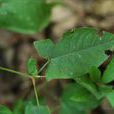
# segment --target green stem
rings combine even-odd
[[[1,70],[13,73],[19,75],[24,76],[24,77],[28,75],[24,73],[23,73],[13,70],[7,68],[1,67],[0,66],[0,70]]]
[[[17,71],[6,68],[2,67],[0,67],[0,71],[1,70],[13,73],[24,77],[31,77],[31,76],[25,73],[24,73]],[[41,73],[45,67],[46,67],[49,62],[49,59],[41,68],[39,71],[39,73]],[[33,76],[36,78],[41,78],[46,76],[41,76],[37,75],[39,76]]]
[[[8,68],[0,67],[0,71],[1,70],[13,73],[27,78],[28,76],[30,79],[31,76],[25,73],[21,73],[21,72],[9,69]],[[36,78],[41,78],[46,76],[33,76]]]
[[[0,70],[1,70],[13,73],[24,77],[29,77],[32,81],[33,86],[36,99],[37,104],[38,108],[40,104],[39,103],[38,95],[36,87],[35,78],[41,78],[46,76],[38,76],[40,75],[32,77],[29,75],[25,73],[23,73],[13,70],[7,68],[1,67],[0,66]],[[39,71],[39,73],[41,73],[45,67],[46,67],[49,62],[49,59],[42,67]]]
[[[35,96],[36,98],[37,106],[39,107],[40,104],[39,103],[38,95],[36,87],[35,79],[32,77],[31,78],[34,89]]]
[[[41,73],[46,66],[47,66],[50,61],[49,60],[40,68],[38,73]]]

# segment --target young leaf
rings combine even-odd
[[[43,106],[38,106],[40,107],[36,106],[32,105],[33,104],[28,104],[25,109],[25,114],[50,114],[49,111],[49,109],[47,107]]]
[[[100,70],[96,67],[93,67],[89,70],[91,71],[89,72],[91,80],[96,83],[101,81],[101,74]]]
[[[102,80],[104,83],[108,83],[114,80],[114,58],[113,56],[112,60],[105,71],[103,75]]]
[[[109,94],[107,96],[108,99],[113,108],[114,108],[114,91]]]
[[[53,79],[68,78],[73,78],[79,76],[81,76],[89,72],[90,68],[93,66],[97,67],[103,63],[107,58],[107,57],[105,54],[105,50],[112,48],[113,45],[114,47],[114,35],[110,33],[106,32],[103,32],[101,37],[100,35],[99,35],[97,30],[92,28],[79,28],[75,30],[70,32],[67,32],[63,37],[56,45],[52,44],[52,43],[49,39],[47,40],[36,41],[34,44],[39,54],[43,57],[47,59],[50,59],[50,63],[47,69],[46,74],[46,78],[49,80]]]
[[[51,11],[52,7],[51,5],[46,3],[46,0],[0,0],[0,28],[2,28],[10,30],[21,33],[32,34],[42,30],[43,29],[47,26],[50,20]]]
[[[13,114],[8,108],[2,105],[0,105],[0,114]]]
[[[34,76],[38,75],[37,67],[35,66],[37,66],[37,62],[34,58],[30,58],[27,63],[27,68],[28,74]]]

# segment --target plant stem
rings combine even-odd
[[[35,76],[33,77],[25,73],[23,73],[13,70],[7,68],[1,67],[0,66],[0,70],[1,70],[13,73],[24,77],[29,78],[32,80],[33,88],[34,86],[34,91],[37,103],[38,108],[39,106],[39,101],[36,87],[35,78],[41,78],[46,76]]]
[[[13,73],[27,78],[28,76],[32,81],[33,86],[36,99],[37,105],[39,108],[39,101],[36,87],[35,78],[41,78],[46,76],[38,76],[40,75],[32,77],[29,75],[25,73],[21,73],[21,72],[9,69],[8,68],[0,67],[0,71],[1,70]],[[39,71],[39,73],[46,67],[49,62],[48,60]]]
[[[48,65],[49,61],[49,60],[40,68],[38,73],[41,73],[46,66]]]
[[[24,76],[24,77],[28,75],[28,74],[23,73],[13,70],[7,68],[1,67],[0,66],[0,70],[1,70],[13,73],[19,75]]]
[[[36,85],[34,77],[31,77],[32,82],[33,86],[36,99],[37,104],[38,108],[40,104],[39,103],[38,95],[36,87]]]
[[[2,67],[0,67],[0,71],[1,70],[13,73],[24,77],[28,77],[31,78],[31,76],[25,73],[24,73],[17,71],[6,68]],[[42,72],[42,70],[46,67],[49,62],[49,60],[39,69],[39,73],[38,74]],[[34,76],[34,78],[41,78],[46,76],[41,76],[37,75],[39,76]]]
[[[0,71],[1,70],[13,73],[27,78],[28,76],[30,79],[31,76],[25,73],[21,73],[21,72],[9,69],[8,68],[0,67]],[[46,76],[41,76],[37,75],[39,76],[33,76],[36,78],[41,78]]]

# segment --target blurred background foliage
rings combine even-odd
[[[43,30],[42,31],[32,35],[27,35],[10,31],[2,29],[0,29],[0,66],[6,67],[23,72],[26,72],[26,62],[31,55],[38,60],[38,67],[40,67],[46,62],[41,57],[37,55],[36,51],[33,46],[33,41],[43,39],[49,38],[53,40],[55,42],[57,42],[64,32],[76,27],[85,26],[89,26],[97,28],[108,31],[112,33],[114,33],[114,0],[61,0],[48,0],[46,1],[50,3],[55,2],[59,3],[52,8],[51,20],[48,26]],[[20,77],[10,73],[0,71],[0,104],[4,104],[9,106],[10,108],[14,108],[15,101],[20,103],[24,105],[20,99],[20,98],[24,100],[29,99],[33,99],[34,95],[31,82],[29,79],[24,79]],[[58,106],[59,104],[59,98],[62,92],[64,87],[69,83],[72,83],[72,80],[54,80],[50,82],[46,82],[44,78],[40,78],[42,79],[36,80],[41,99],[41,102],[47,104],[51,107]],[[102,102],[101,106],[94,110],[93,110],[92,114],[114,114],[114,112],[109,104],[106,99]],[[102,68],[105,68],[108,63],[109,62],[107,62],[103,64]],[[57,114],[57,110],[55,110],[53,114]],[[110,56],[113,56],[113,53],[110,53]],[[42,74],[45,75],[45,69]]]

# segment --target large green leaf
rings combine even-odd
[[[114,58],[113,56],[112,60],[105,71],[103,75],[102,81],[105,83],[108,83],[114,80]]]
[[[110,49],[113,45],[114,47],[114,35],[110,33],[106,32],[103,32],[101,37],[100,35],[99,35],[97,30],[92,28],[79,28],[67,33],[63,35],[63,37],[57,44],[53,44],[51,40],[44,40],[36,41],[34,44],[39,54],[43,57],[50,60],[50,63],[47,69],[46,74],[46,78],[49,80],[53,79],[68,78],[73,78],[78,76],[82,76],[83,74],[88,73],[91,67],[93,66],[97,67],[103,63],[107,58],[107,57],[105,54],[105,50]]]
[[[25,114],[50,114],[50,113],[48,108],[44,106],[41,106],[37,107],[39,106],[34,106],[34,105],[30,103],[26,106],[25,110]]]
[[[48,25],[50,18],[52,5],[46,3],[46,0],[0,0],[0,28],[2,28],[10,30],[17,32],[29,34],[35,33],[42,30],[43,29]]]
[[[2,105],[0,105],[0,114],[13,114],[8,108]]]

